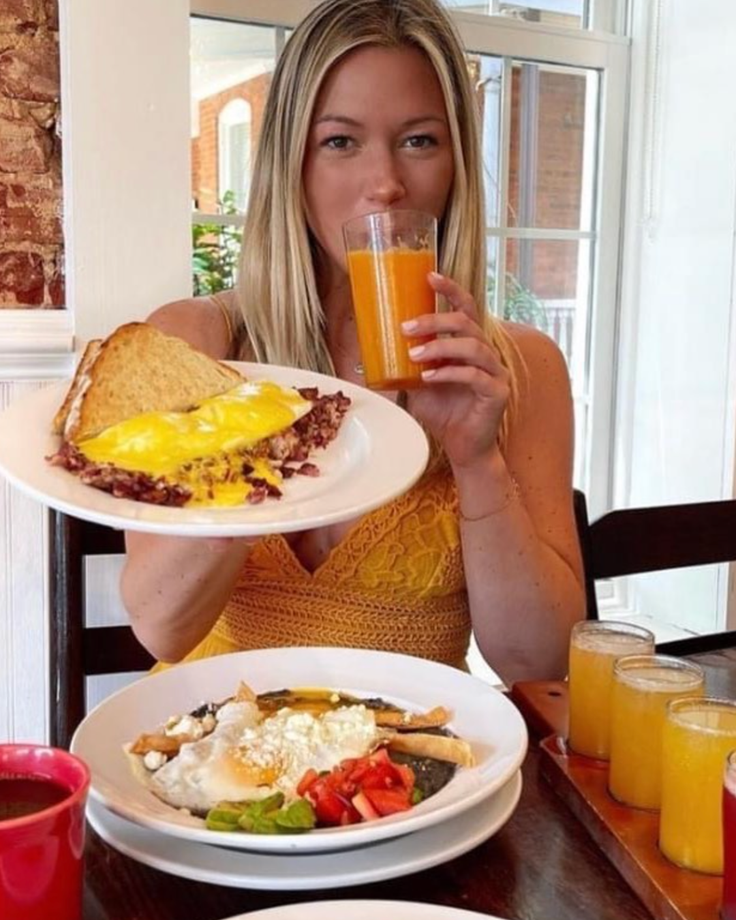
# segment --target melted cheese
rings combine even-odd
[[[205,400],[199,407],[188,412],[145,413],[110,427],[94,438],[81,441],[76,447],[92,462],[111,464],[122,469],[140,472],[184,486],[192,492],[192,504],[223,505],[241,504],[252,489],[242,471],[245,451],[288,427],[311,410],[311,403],[301,397],[297,390],[283,388],[273,383],[261,381],[244,383],[222,395]],[[251,475],[278,486],[282,478],[264,458],[248,457],[248,462],[253,468]]]

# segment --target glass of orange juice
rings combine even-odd
[[[610,736],[610,762],[608,788],[612,796],[624,804],[643,809],[659,810],[661,797],[661,756],[662,730],[668,701],[688,697],[702,697],[704,693],[704,671],[695,663],[664,655],[634,655],[621,657],[614,663],[611,709]]]
[[[722,809],[723,770],[727,755],[736,747],[736,701],[707,698],[677,700],[669,703],[662,733],[662,790],[659,845],[664,855],[677,865],[700,872],[719,875],[723,873],[723,834]]]
[[[653,654],[655,639],[650,631],[631,623],[612,621],[587,620],[576,623],[571,634],[569,658],[569,729],[568,744],[575,752],[604,761],[609,759],[610,710],[614,663],[617,658],[631,654]]]
[[[424,337],[409,338],[401,332],[401,323],[436,310],[436,295],[428,280],[428,273],[436,270],[437,221],[432,215],[412,210],[394,210],[364,215],[347,222],[343,229],[357,330],[366,385],[373,389],[397,390],[420,386],[421,371],[429,366],[410,360],[409,348],[427,341]]]

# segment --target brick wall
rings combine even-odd
[[[539,122],[537,126],[536,185],[534,196],[534,211],[531,226],[543,228],[578,229],[581,203],[581,179],[583,156],[586,83],[584,77],[565,73],[539,71]],[[530,244],[531,260],[531,274],[521,280],[539,297],[546,299],[566,299],[575,297],[579,243],[574,242],[538,241]],[[518,216],[520,193],[519,187],[521,94],[519,70],[514,70],[512,86],[511,139],[509,187],[510,204]],[[507,245],[507,270],[520,276],[520,241],[510,241]],[[509,215],[510,223],[522,225]]]
[[[266,98],[272,75],[268,72],[219,93],[208,97],[199,103],[199,136],[192,140],[192,161],[193,165],[192,186],[192,195],[200,210],[206,213],[216,213],[218,193],[218,117],[223,108],[233,99],[242,99],[249,103],[251,110],[251,151],[253,159],[260,132]]]
[[[58,0],[1,0],[0,5],[0,308],[55,308],[64,304],[63,241],[61,218],[61,143],[58,135],[60,90],[59,83]]]

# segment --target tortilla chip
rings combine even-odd
[[[428,757],[457,764],[464,767],[471,767],[475,765],[475,760],[470,745],[465,741],[461,739],[444,735],[415,732],[400,733],[392,731],[388,736],[388,745],[390,749],[420,757]]]
[[[442,727],[450,720],[450,712],[442,706],[438,706],[423,714],[388,710],[375,710],[375,717],[376,725],[388,728],[393,728],[397,731]]]
[[[162,733],[153,733],[149,734],[143,733],[130,745],[130,753],[138,755],[144,755],[152,751],[170,755],[178,754],[180,748],[183,744],[197,740],[194,736],[184,733],[169,735]]]

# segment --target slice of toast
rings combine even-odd
[[[195,349],[178,337],[166,335],[147,323],[129,323],[118,328],[104,341],[95,340],[87,346],[69,390],[53,424],[55,432],[62,434],[64,440],[76,443],[95,436],[107,427],[145,412],[156,411],[186,411],[209,397],[218,395],[238,385],[244,379],[237,371]]]
[[[67,419],[75,404],[80,399],[84,389],[88,383],[88,370],[99,352],[102,341],[101,339],[94,339],[89,341],[79,362],[74,378],[62,404],[54,417],[52,424],[52,432],[59,435],[63,434]]]

